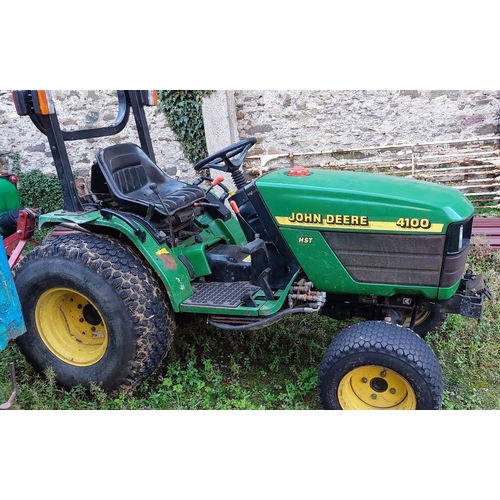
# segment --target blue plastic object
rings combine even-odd
[[[0,287],[0,352],[6,347],[8,341],[24,333],[26,329],[25,326],[20,303],[14,283],[3,244],[3,239],[0,234],[0,276],[1,280]]]

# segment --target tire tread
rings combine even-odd
[[[165,288],[141,256],[129,246],[111,237],[95,234],[71,233],[49,239],[24,257],[13,270],[14,277],[36,260],[52,257],[73,261],[89,267],[109,283],[126,306],[136,333],[135,359],[129,361],[124,379],[116,382],[110,393],[133,390],[153,373],[165,356],[170,346],[175,323],[167,303]],[[24,355],[29,359],[31,354],[24,348],[21,335],[19,345]]]
[[[324,407],[328,407],[330,403],[326,400],[321,389],[329,372],[337,361],[348,356],[369,352],[382,354],[405,361],[410,366],[422,376],[432,394],[434,409],[439,409],[442,403],[443,383],[442,374],[439,362],[434,352],[425,341],[412,331],[405,327],[387,323],[383,321],[365,321],[350,326],[343,330],[333,339],[324,355],[319,369],[318,384],[319,396]]]

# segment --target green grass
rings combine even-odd
[[[14,343],[9,344],[6,350],[0,354],[0,396],[6,399],[10,390],[8,375],[8,362],[15,362],[18,391],[15,407],[27,409],[321,409],[316,394],[317,367],[330,338],[341,329],[342,324],[326,318],[315,315],[287,321],[258,332],[224,332],[206,325],[202,319],[195,319],[192,325],[178,328],[175,340],[167,357],[152,377],[138,388],[133,395],[122,394],[117,398],[111,398],[95,387],[88,396],[83,389],[63,390],[57,387],[51,373],[40,376],[27,364]]]
[[[82,410],[97,409],[243,409],[292,410],[321,409],[316,389],[317,371],[324,352],[332,338],[348,324],[316,315],[292,317],[268,328],[254,332],[227,332],[210,327],[199,317],[189,325],[178,328],[171,350],[155,374],[132,394],[123,394],[113,399],[96,387],[88,395],[81,387],[63,391],[55,384],[53,375],[49,372],[42,376],[34,372],[19,352],[15,343],[11,343],[0,355],[0,402],[6,401],[10,393],[8,362],[15,362],[18,394],[14,407],[20,409]],[[483,317],[480,322],[454,315],[449,316],[443,326],[428,335],[427,339],[441,362],[445,385],[443,409],[500,409],[500,304],[495,300],[486,302]],[[483,272],[492,292],[497,296],[500,292],[500,254],[495,254],[486,247],[482,246],[470,253],[469,264],[476,272]]]
[[[483,315],[480,321],[470,319],[455,315],[450,315],[442,327],[428,335],[427,339],[439,358],[443,373],[445,388],[443,409],[500,409],[500,304],[497,300],[486,300]],[[500,253],[493,253],[486,245],[473,249],[468,262],[476,272],[482,272],[488,285],[496,299],[500,296]]]

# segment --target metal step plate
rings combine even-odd
[[[242,304],[244,297],[249,294],[252,295],[258,291],[260,287],[253,285],[249,282],[213,282],[209,283],[197,283],[193,285],[194,295],[182,303],[186,305],[192,305],[212,307],[218,307],[235,308]]]

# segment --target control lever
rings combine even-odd
[[[149,187],[158,198],[162,206],[169,217],[170,217],[170,215],[169,211],[160,195],[158,191],[157,184],[155,183],[150,183]]]
[[[197,185],[201,184],[201,182],[205,181],[210,182],[210,186],[207,191],[207,195],[215,186],[220,186],[225,192],[219,197],[219,201],[223,203],[225,202],[229,195],[234,194],[221,182],[225,180],[224,179],[223,175],[219,175],[214,179],[207,177],[200,177],[192,184]]]

